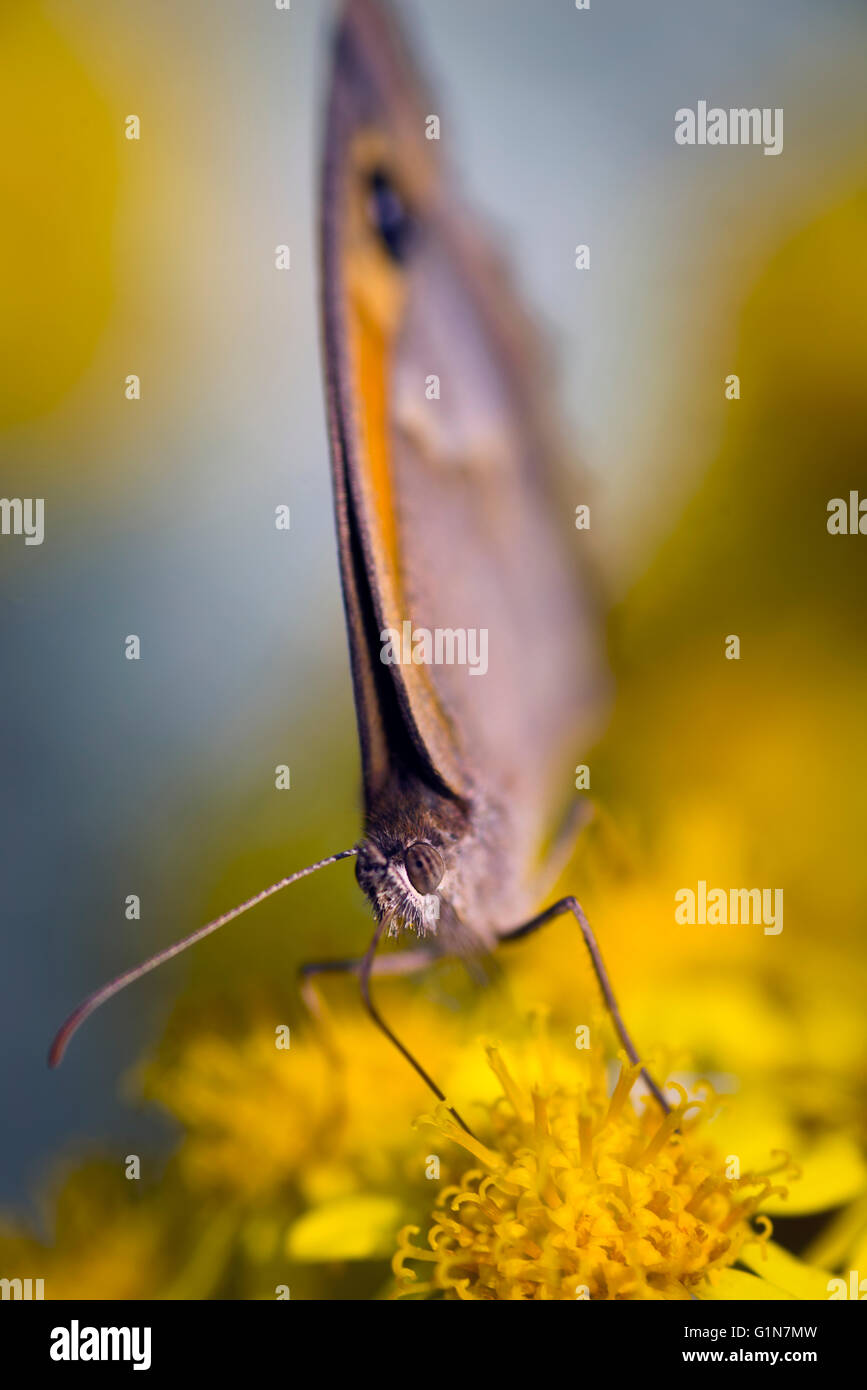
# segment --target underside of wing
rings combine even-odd
[[[575,554],[580,539],[552,481],[557,451],[536,341],[494,256],[460,208],[428,137],[433,108],[380,4],[351,0],[338,35],[328,124],[323,201],[324,320],[337,520],[368,807],[400,764],[465,802],[510,806],[511,830],[529,856],[550,830],[557,788],[570,785],[570,769],[598,722],[606,685],[593,604]]]

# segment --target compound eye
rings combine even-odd
[[[439,852],[427,842],[415,842],[406,849],[404,857],[405,866],[410,883],[422,896],[434,893],[441,881],[445,872],[445,864]]]

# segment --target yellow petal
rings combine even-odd
[[[827,1210],[849,1203],[867,1189],[867,1166],[858,1146],[844,1135],[832,1135],[820,1141],[803,1158],[799,1152],[796,1159],[803,1175],[789,1184],[789,1197],[770,1196],[762,1202],[762,1211],[772,1215],[800,1215]]]
[[[793,1300],[793,1295],[761,1278],[735,1270],[730,1269],[722,1272],[713,1285],[707,1281],[693,1290],[700,1301],[750,1300]]]
[[[398,1229],[406,1221],[406,1212],[398,1201],[389,1197],[373,1195],[359,1195],[335,1200],[307,1212],[294,1222],[287,1233],[286,1250],[292,1258],[305,1261],[320,1261],[342,1259],[384,1258],[392,1255]]]
[[[859,1257],[867,1270],[867,1196],[863,1196],[834,1217],[807,1248],[803,1255],[810,1263],[833,1269],[840,1268],[848,1260],[853,1268],[860,1268]]]
[[[803,1262],[770,1240],[762,1246],[748,1245],[740,1252],[739,1259],[758,1274],[783,1289],[792,1297],[802,1300],[828,1300],[828,1282],[833,1276],[828,1272]]]

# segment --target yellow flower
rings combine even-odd
[[[273,1030],[261,1026],[231,1039],[210,1032],[187,1039],[170,1063],[152,1064],[145,1075],[145,1093],[163,1104],[182,1120],[188,1130],[178,1160],[189,1187],[206,1192],[234,1193],[243,1199],[273,1193],[284,1187],[310,1159],[317,1135],[328,1112],[328,1098],[334,1087],[321,1049],[305,1048],[302,1066],[298,1064],[299,1049],[284,1054],[275,1047]]]
[[[765,1197],[783,1190],[773,1180],[787,1165],[786,1161],[767,1172],[728,1178],[724,1161],[698,1133],[714,1106],[709,1086],[694,1100],[679,1086],[681,1100],[667,1117],[649,1099],[640,1113],[629,1100],[640,1069],[624,1062],[612,1095],[607,1097],[602,1062],[583,1059],[577,1084],[520,1087],[493,1048],[488,1057],[505,1093],[488,1109],[493,1138],[489,1147],[463,1132],[442,1108],[432,1121],[443,1135],[466,1149],[478,1162],[440,1196],[425,1250],[411,1243],[418,1226],[403,1229],[393,1263],[399,1294],[423,1294],[475,1300],[684,1299],[734,1263],[746,1243],[767,1241],[770,1221],[757,1233],[750,1221]],[[413,1263],[430,1266],[430,1278],[419,1281]]]

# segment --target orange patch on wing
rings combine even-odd
[[[348,335],[353,374],[352,386],[359,426],[361,483],[367,503],[367,519],[377,558],[388,584],[397,590],[399,558],[390,462],[389,415],[391,362],[407,296],[403,269],[391,260],[370,223],[368,176],[371,169],[390,162],[389,145],[374,131],[365,131],[357,136],[349,163],[350,186],[347,207],[347,232],[344,254],[344,269],[348,309]]]
[[[383,549],[391,576],[396,580],[398,561],[397,537],[389,453],[388,407],[390,345],[379,325],[371,320],[358,305],[353,304],[351,339],[355,396],[358,403],[362,454],[360,465],[363,472],[362,483],[366,495],[372,505],[369,521],[375,525],[377,535],[371,538]]]

